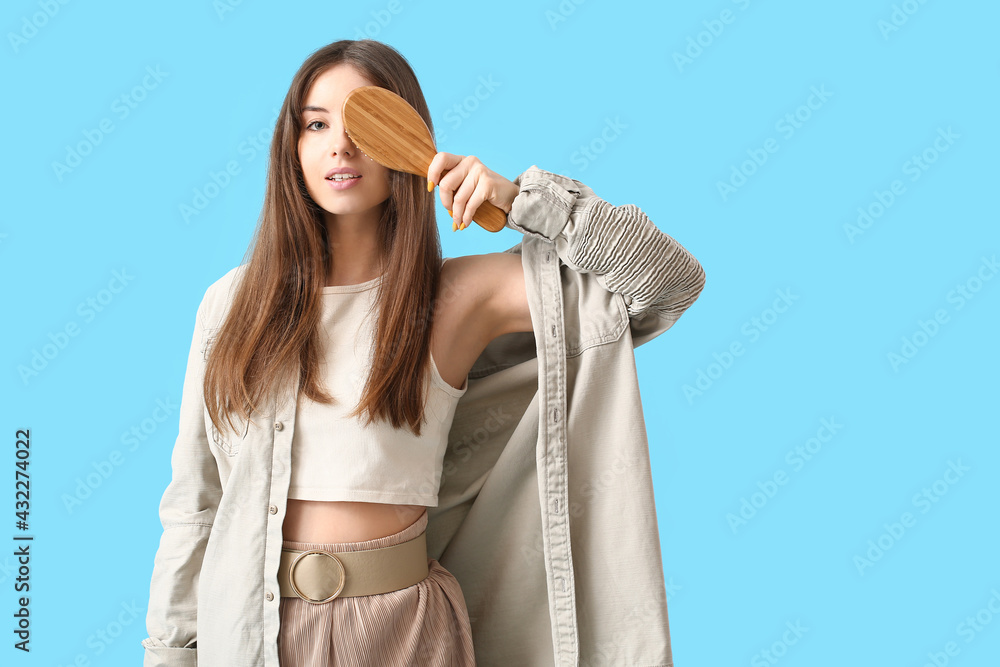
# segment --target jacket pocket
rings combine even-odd
[[[226,426],[221,430],[217,429],[208,416],[207,408],[204,408],[204,416],[207,431],[214,446],[231,458],[239,453],[241,444],[248,434],[250,422],[233,415],[235,429],[231,429]]]
[[[208,359],[211,348],[215,341],[219,327],[214,327],[210,328],[206,328],[203,333],[201,348],[203,359],[207,361]]]
[[[231,429],[226,425],[222,431],[218,430],[209,418],[207,409],[203,405],[203,410],[206,429],[212,444],[229,457],[235,456],[239,453],[241,441],[247,437],[250,422],[235,416],[233,418],[235,428]],[[203,333],[201,349],[203,358],[206,362],[214,344],[220,327],[206,327]]]
[[[143,640],[142,645],[145,649],[144,660],[144,665],[169,665],[173,667],[197,667],[197,647],[173,647],[154,645],[151,640]]]
[[[621,295],[608,290],[600,284],[600,278],[594,275],[578,272],[564,265],[560,262],[560,268],[564,299],[563,305],[566,354],[571,357],[579,354],[591,347],[612,342],[618,340],[630,323],[626,307]],[[542,252],[550,252],[555,256],[555,250],[546,250]]]

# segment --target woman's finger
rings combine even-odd
[[[491,186],[488,178],[479,178],[475,188],[466,205],[462,223],[459,224],[459,229],[464,228],[469,226],[479,208],[489,197]]]
[[[460,156],[445,152],[438,152],[432,160],[429,166],[427,176],[430,183],[440,186],[441,181],[446,172],[452,169],[461,162],[464,156]]]
[[[457,192],[468,177],[469,167],[469,161],[464,158],[444,173],[438,184],[440,192],[440,198],[446,209],[453,211],[453,207],[455,203],[455,196]]]
[[[478,170],[469,170],[457,191],[453,194],[453,205],[451,209],[453,217],[459,227],[463,227],[463,220],[471,220],[471,216],[475,209],[475,205],[473,205],[470,213],[470,198],[473,194],[476,188],[478,180]]]

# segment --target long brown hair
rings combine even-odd
[[[288,376],[298,370],[301,392],[316,402],[329,403],[334,400],[321,384],[320,365],[324,348],[321,328],[322,290],[331,267],[328,235],[320,209],[306,189],[297,147],[302,127],[301,108],[314,81],[327,69],[343,61],[356,67],[372,84],[389,89],[411,103],[433,133],[432,119],[414,72],[404,57],[390,46],[374,40],[339,40],[313,52],[295,74],[277,120],[271,143],[265,193],[261,214],[225,319],[220,326],[206,365],[203,389],[210,420],[219,429],[224,417],[232,429],[232,412],[245,421]],[[419,436],[428,374],[432,305],[440,279],[441,249],[434,207],[434,194],[426,190],[426,178],[390,169],[390,193],[377,227],[379,255],[383,276],[375,296],[378,314],[371,371],[352,417],[368,411],[367,423],[386,418],[396,429],[406,424]]]

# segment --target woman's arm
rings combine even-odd
[[[578,272],[596,274],[598,283],[608,291],[621,295],[627,310],[635,348],[669,329],[694,302],[704,287],[705,273],[699,262],[678,242],[663,232],[635,205],[612,206],[579,181],[540,169],[534,165],[511,181],[487,168],[477,157],[438,152],[428,168],[429,188],[439,184],[441,201],[454,219],[453,229],[466,229],[482,202],[489,201],[508,214],[506,226],[526,234],[538,235],[553,241],[560,260]],[[523,284],[520,268],[507,258],[496,258],[489,274],[498,280],[483,290],[483,304],[489,308],[492,335],[521,330],[530,323]]]
[[[635,347],[651,339],[670,328],[698,297],[705,285],[705,273],[701,265],[682,245],[661,230],[635,205],[614,206],[597,196],[590,188],[578,181],[532,166],[513,180],[518,189],[507,218],[507,226],[523,233],[540,235],[554,242],[557,255],[569,266],[578,271],[596,274],[597,280],[605,289],[622,295],[628,311]]]
[[[203,557],[222,493],[218,470],[210,450],[203,416],[204,340],[204,312],[208,293],[198,308],[185,376],[179,413],[179,432],[171,456],[172,477],[159,503],[159,518],[164,530],[155,557],[150,586],[150,595],[146,621],[148,637],[141,642],[145,649],[144,666],[184,667],[197,665],[196,634],[197,590]]]

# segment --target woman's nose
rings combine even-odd
[[[353,154],[357,151],[354,144],[343,127],[333,133],[333,138],[329,149],[332,154]]]

